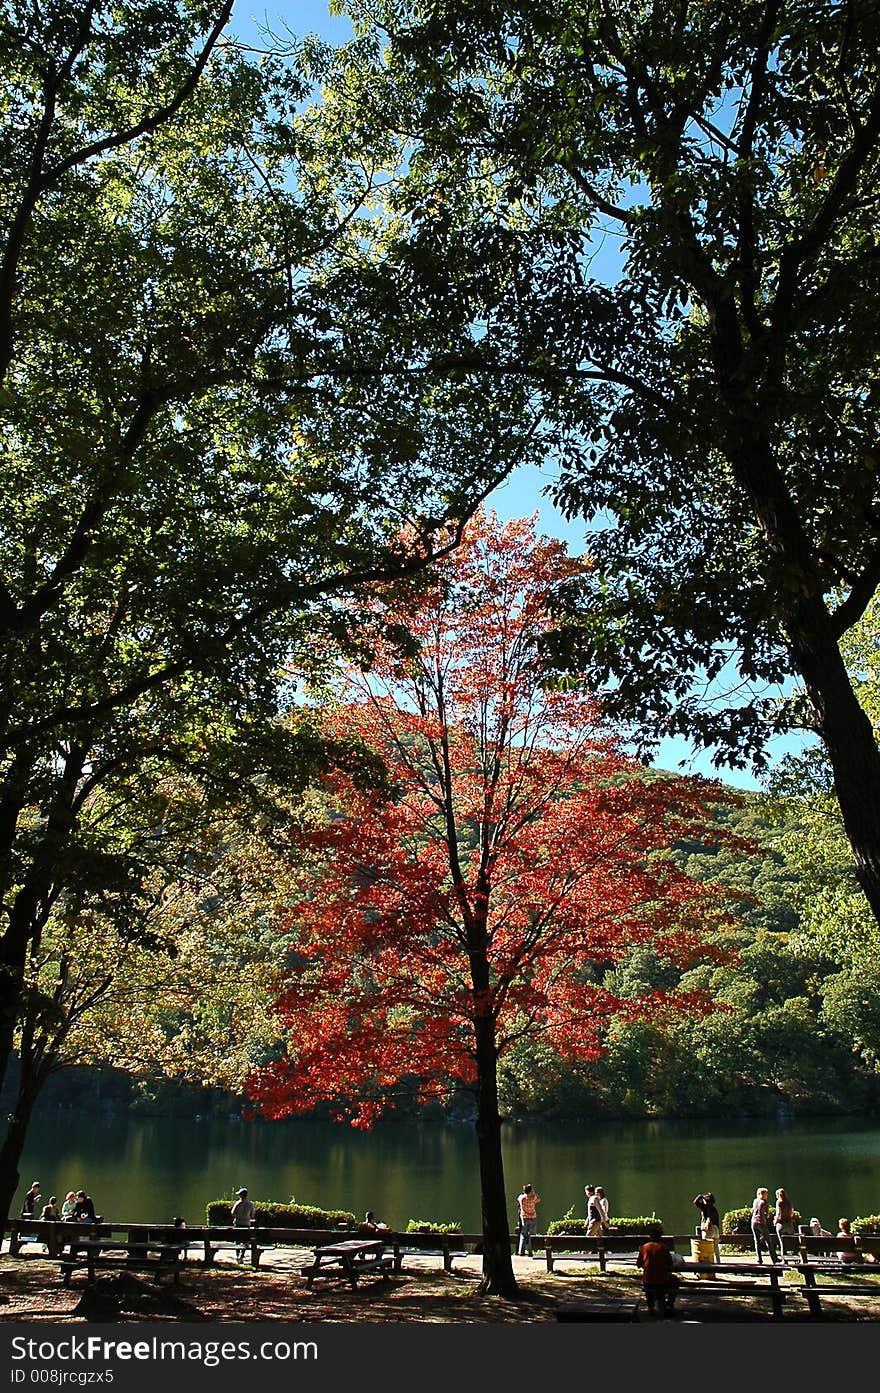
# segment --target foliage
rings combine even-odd
[[[722,1217],[721,1232],[725,1235],[743,1234],[751,1238],[751,1218],[752,1210],[749,1206],[734,1209],[726,1212]]]
[[[622,1004],[600,981],[600,969],[639,943],[653,943],[658,953],[685,966],[704,950],[703,920],[724,924],[715,892],[685,878],[663,852],[673,838],[691,833],[705,821],[709,791],[700,781],[658,779],[646,785],[599,725],[594,706],[578,694],[547,690],[535,654],[535,638],[548,624],[547,603],[554,586],[573,568],[560,544],[537,539],[528,523],[501,524],[480,515],[468,527],[463,545],[407,613],[385,600],[376,613],[383,627],[405,624],[413,639],[412,657],[378,644],[369,674],[350,673],[342,702],[328,717],[335,735],[352,733],[387,761],[396,797],[390,802],[340,776],[326,783],[333,814],[319,806],[312,821],[291,830],[292,881],[300,867],[301,899],[286,917],[300,961],[277,1005],[290,1041],[286,1055],[257,1073],[249,1087],[269,1116],[306,1112],[322,1101],[364,1126],[409,1086],[421,1101],[444,1096],[452,1084],[474,1089],[480,1147],[492,1150],[481,1166],[485,1222],[499,1263],[509,1263],[501,1164],[496,1061],[527,1035],[545,1039],[571,1060],[595,1056],[603,1023],[615,1008],[635,1015],[703,1004],[700,992],[678,1000],[658,991]]]
[[[839,640],[861,616],[880,579],[879,394],[877,388],[876,188],[880,161],[880,21],[874,4],[806,6],[796,0],[715,5],[692,0],[670,11],[633,0],[601,0],[589,6],[431,0],[430,4],[348,2],[347,9],[389,35],[384,66],[414,93],[411,123],[421,137],[409,199],[440,199],[453,221],[464,188],[491,183],[495,201],[479,213],[496,234],[486,269],[517,267],[517,294],[500,289],[481,351],[488,364],[505,363],[513,380],[530,373],[544,388],[544,410],[562,435],[555,498],[567,513],[592,521],[591,568],[559,591],[560,628],[550,647],[560,668],[603,692],[610,712],[638,721],[645,746],[671,731],[715,746],[719,763],[761,763],[771,730],[803,725],[819,734],[828,752],[860,883],[880,919],[880,748],[843,668]],[[791,676],[803,684],[798,698],[780,704],[776,694]]]
[[[480,422],[469,420],[465,385],[411,387],[400,366],[426,349],[425,335],[456,336],[450,319],[419,317],[416,273],[397,263],[375,190],[389,145],[386,134],[368,151],[363,135],[304,105],[317,78],[332,85],[327,56],[312,44],[256,59],[219,39],[230,5],[215,17],[173,0],[121,10],[81,1],[32,19],[10,12],[5,19],[4,255],[0,296],[0,407],[5,419],[0,485],[4,562],[0,599],[5,706],[0,751],[16,837],[4,848],[8,913],[13,916],[35,856],[53,866],[45,825],[56,806],[76,809],[77,790],[143,758],[185,761],[215,742],[232,757],[292,693],[276,680],[285,661],[316,670],[353,637],[354,592],[372,579],[409,574],[425,565],[441,522],[461,516],[509,461],[497,429],[510,404],[480,398]],[[390,358],[376,355],[377,317],[403,334]],[[493,457],[479,480],[481,440]],[[37,814],[16,830],[14,818],[32,806]]]
[[[357,1222],[353,1213],[339,1210],[327,1210],[312,1206],[299,1204],[292,1198],[289,1204],[274,1202],[256,1202],[255,1222],[258,1226],[297,1229],[336,1229],[340,1227],[353,1228]],[[206,1221],[208,1225],[227,1226],[231,1224],[231,1211],[233,1200],[215,1200],[206,1205]]]
[[[659,1224],[665,1229],[663,1221],[654,1214],[649,1216],[633,1217],[617,1217],[610,1220],[607,1227],[610,1234],[622,1236],[637,1236],[646,1234],[649,1224]],[[574,1235],[583,1236],[585,1229],[585,1221],[583,1217],[576,1214],[572,1206],[561,1219],[551,1221],[546,1227],[546,1236],[563,1235]]]
[[[880,961],[880,936],[873,914],[854,873],[844,824],[834,791],[832,771],[827,760],[819,750],[785,758],[768,779],[768,811],[783,831],[778,843],[797,874],[792,896],[800,917],[799,941],[806,952],[818,949],[859,978],[872,978]],[[880,606],[875,599],[840,645],[852,682],[876,732],[880,730],[880,672]]]
[[[25,1002],[25,964],[61,901],[68,920],[106,875],[122,921],[151,862],[86,815],[95,793],[143,803],[172,775],[190,775],[212,799],[244,781],[287,777],[291,796],[338,754],[351,766],[358,751],[331,750],[303,720],[280,724],[306,671],[316,680],[340,653],[366,655],[359,622],[365,588],[380,578],[406,580],[457,539],[457,526],[491,485],[543,437],[528,407],[529,388],[502,394],[433,372],[431,354],[463,347],[479,332],[475,295],[438,299],[387,202],[401,141],[355,117],[344,94],[363,45],[353,44],[338,61],[314,40],[257,55],[221,38],[232,8],[169,0],[119,5],[106,0],[54,1],[37,9],[7,4],[0,19],[0,186],[0,544],[0,805],[0,1074]],[[5,1152],[0,1165],[0,1210],[11,1176]]]
[[[334,730],[352,730],[387,759],[399,796],[390,804],[338,777],[329,784],[335,816],[291,832],[297,847],[315,857],[304,872],[311,889],[290,919],[302,965],[280,1005],[295,1050],[290,1063],[271,1064],[253,1083],[256,1098],[272,1114],[307,1110],[326,1097],[360,1121],[369,1122],[400,1077],[417,1075],[425,1099],[449,1080],[473,1081],[472,1020],[485,1015],[493,1021],[498,1055],[529,1032],[554,1041],[571,1059],[596,1053],[598,1024],[619,1002],[598,983],[594,963],[612,961],[636,943],[652,943],[658,953],[687,964],[700,949],[699,918],[716,913],[716,897],[679,874],[668,858],[649,856],[704,817],[709,792],[700,782],[668,779],[645,785],[598,727],[593,708],[575,695],[546,692],[532,658],[531,635],[540,626],[543,600],[565,562],[559,544],[537,542],[526,524],[497,525],[490,520],[470,525],[465,544],[407,622],[423,647],[408,667],[389,649],[362,680],[352,675],[347,694],[361,696],[333,713]],[[469,986],[460,967],[471,934],[490,964],[485,984]],[[373,1087],[367,1102],[357,1105],[365,1076]],[[663,993],[651,994],[652,1009],[666,1005]],[[702,1007],[699,991],[680,1003]]]
[[[851,1223],[851,1230],[856,1236],[875,1237],[880,1236],[880,1215],[874,1215],[853,1219]]]
[[[405,1232],[414,1233],[460,1234],[462,1230],[461,1223],[457,1221],[442,1222],[410,1219],[406,1226]]]

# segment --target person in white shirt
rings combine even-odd
[[[236,1191],[237,1199],[231,1210],[232,1223],[234,1227],[248,1229],[255,1218],[255,1203],[248,1198],[248,1191],[245,1186]],[[236,1249],[236,1257],[239,1262],[243,1260],[246,1247],[242,1246]]]

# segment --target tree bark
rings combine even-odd
[[[476,1016],[475,1024],[477,1075],[477,1115],[476,1128],[479,1158],[483,1239],[482,1288],[486,1293],[512,1298],[519,1294],[513,1270],[507,1211],[497,1087],[497,1054],[494,1035],[494,1020],[489,1014]]]
[[[35,1102],[46,1076],[43,1071],[29,1069],[23,1058],[21,1077],[15,1107],[8,1117],[6,1135],[0,1149],[0,1235],[9,1217],[20,1178],[19,1164]]]
[[[723,316],[717,312],[714,339],[716,373],[728,413],[723,432],[735,476],[747,492],[766,543],[768,584],[785,603],[780,612],[792,668],[801,678],[812,709],[814,727],[828,754],[845,831],[853,853],[856,876],[875,918],[880,925],[880,752],[872,724],[860,703],[843,660],[812,543],[794,495],[774,455],[769,433],[774,414],[774,393],[779,393],[786,344],[766,350],[767,377],[763,390],[756,390],[744,368],[742,340],[731,305]]]
[[[792,655],[815,715],[817,730],[825,746],[833,772],[834,782],[846,834],[852,849],[856,875],[876,919],[880,924],[880,754],[871,721],[858,700],[839,650],[824,603],[819,600],[803,605],[791,637]]]

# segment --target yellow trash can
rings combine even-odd
[[[713,1264],[715,1257],[715,1243],[711,1240],[692,1238],[691,1243],[691,1259],[695,1262]],[[714,1273],[706,1273],[706,1277],[714,1277]]]

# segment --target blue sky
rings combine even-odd
[[[343,42],[353,33],[347,19],[331,16],[326,0],[281,0],[273,4],[257,6],[247,0],[237,0],[230,30],[247,42],[260,42],[261,28],[282,37],[286,30],[298,36],[316,32],[332,42]],[[588,549],[588,529],[584,521],[568,521],[543,493],[554,477],[550,461],[542,468],[522,468],[492,496],[491,504],[503,519],[526,516],[538,511],[540,529],[548,535],[564,540],[575,555]],[[754,789],[759,787],[757,780],[743,771],[724,770],[721,774],[711,766],[711,751],[701,750],[680,739],[666,739],[660,744],[655,761],[659,767],[719,777],[740,787]],[[776,741],[770,752],[777,757],[803,745],[802,741],[786,737]]]

